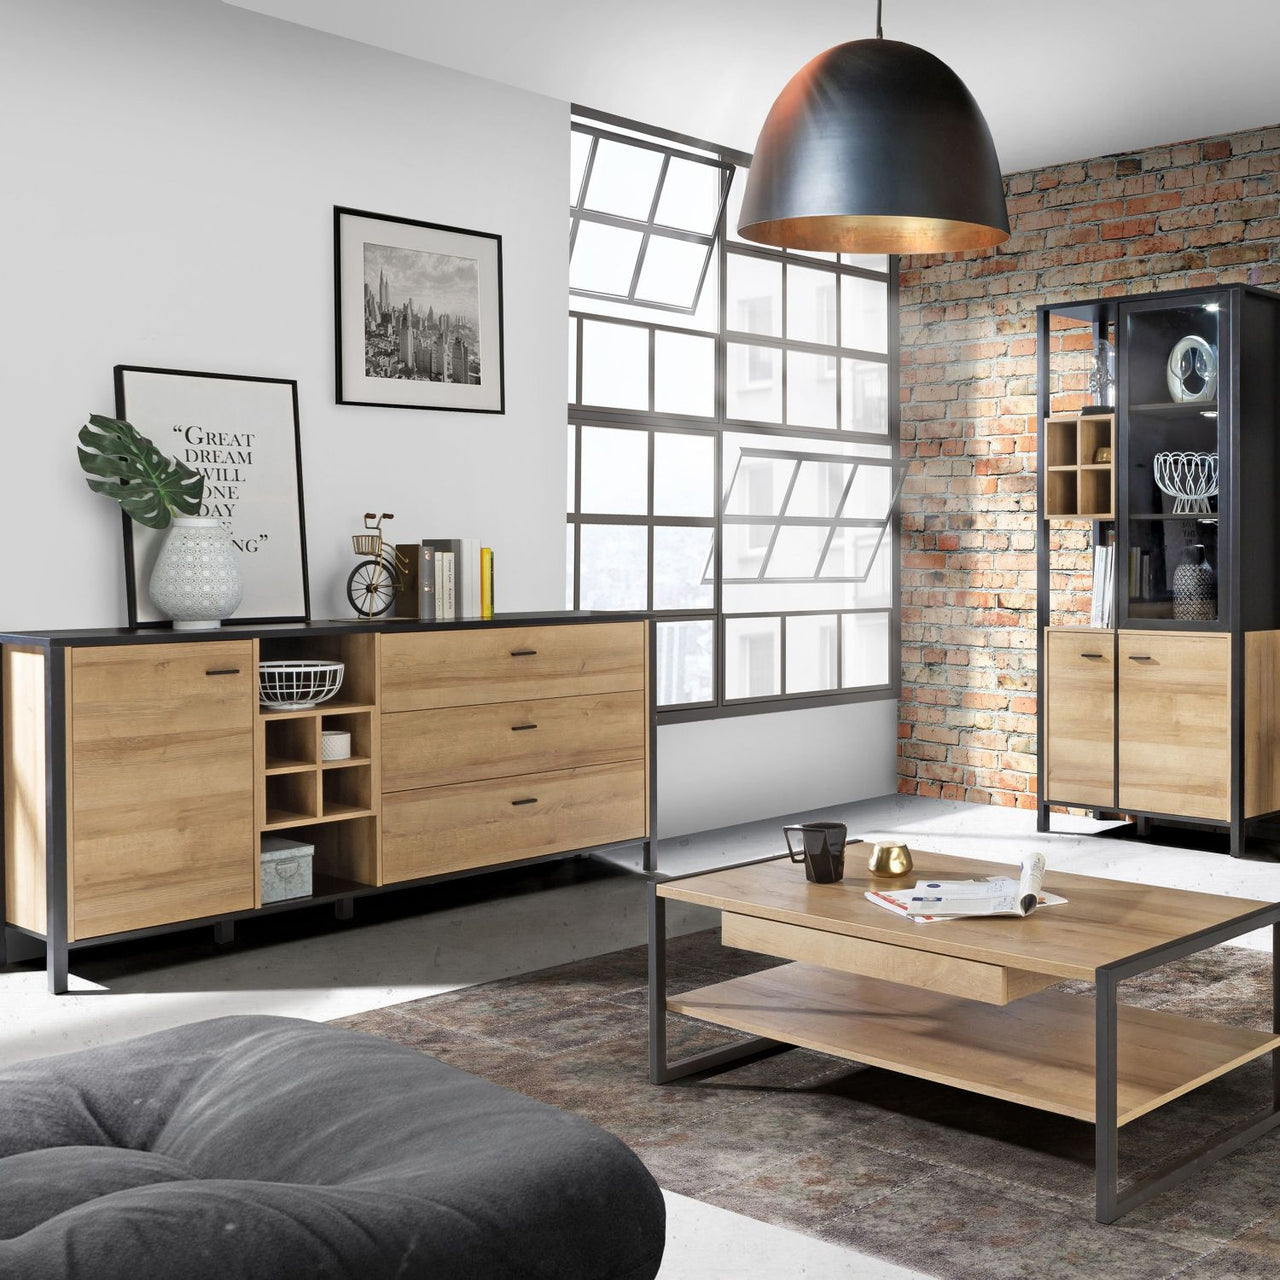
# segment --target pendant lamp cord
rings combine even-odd
[[[876,17],[876,37],[883,40],[882,14],[883,0],[877,0]]]

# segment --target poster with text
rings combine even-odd
[[[289,380],[121,366],[116,367],[117,412],[163,452],[203,475],[205,484],[201,515],[219,520],[231,536],[244,586],[243,600],[232,620],[242,622],[306,620],[309,610],[296,383]],[[166,530],[152,530],[125,518],[125,556],[131,626],[160,623],[165,619],[152,605],[146,588]]]

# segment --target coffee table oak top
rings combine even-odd
[[[920,925],[865,900],[865,891],[908,888],[919,879],[969,879],[982,876],[1017,874],[1008,864],[912,850],[914,871],[899,879],[872,876],[866,868],[871,844],[851,842],[846,851],[844,881],[832,885],[807,882],[803,867],[785,857],[674,879],[657,885],[659,896],[827,932],[1067,978],[1093,979],[1097,968],[1242,917],[1268,903],[1250,899],[1198,893],[1047,870],[1044,889],[1069,899],[1066,904],[1042,907],[1031,916],[949,920]]]

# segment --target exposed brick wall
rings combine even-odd
[[[1280,286],[1280,126],[1009,175],[1006,181],[1013,236],[997,250],[978,254],[908,259],[901,271],[902,436],[904,456],[915,460],[903,497],[902,591],[903,681],[899,731],[899,791],[1024,807],[1035,806],[1036,701],[1035,560],[1036,359],[1035,308],[1040,303],[1235,282]],[[1088,526],[1055,527],[1054,611],[1088,610]],[[1085,398],[1089,344],[1085,340],[1061,388]],[[1061,339],[1068,364],[1076,334]]]

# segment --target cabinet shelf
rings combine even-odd
[[[1220,518],[1218,512],[1208,513],[1183,513],[1179,514],[1161,513],[1146,513],[1140,514],[1130,513],[1129,519],[1137,521],[1175,521],[1205,523],[1217,522]]]
[[[331,770],[337,770],[371,764],[371,759],[367,756],[353,756],[345,759],[321,761],[321,768],[326,771]]]
[[[295,760],[287,758],[267,756],[265,766],[264,773],[269,776],[312,771],[316,768],[313,762]]]
[[[1184,416],[1194,416],[1199,415],[1217,417],[1218,404],[1216,400],[1186,403],[1169,401],[1129,404],[1130,414],[1170,414]]]
[[[272,710],[259,705],[259,714],[265,720],[280,720],[374,711],[376,708],[373,704],[350,702],[335,699],[322,703],[316,707],[304,710]]]
[[[263,831],[270,831],[288,828],[317,825],[375,816],[375,811],[369,808],[335,802],[326,802],[325,812],[319,815],[305,815],[281,809],[268,808]]]

